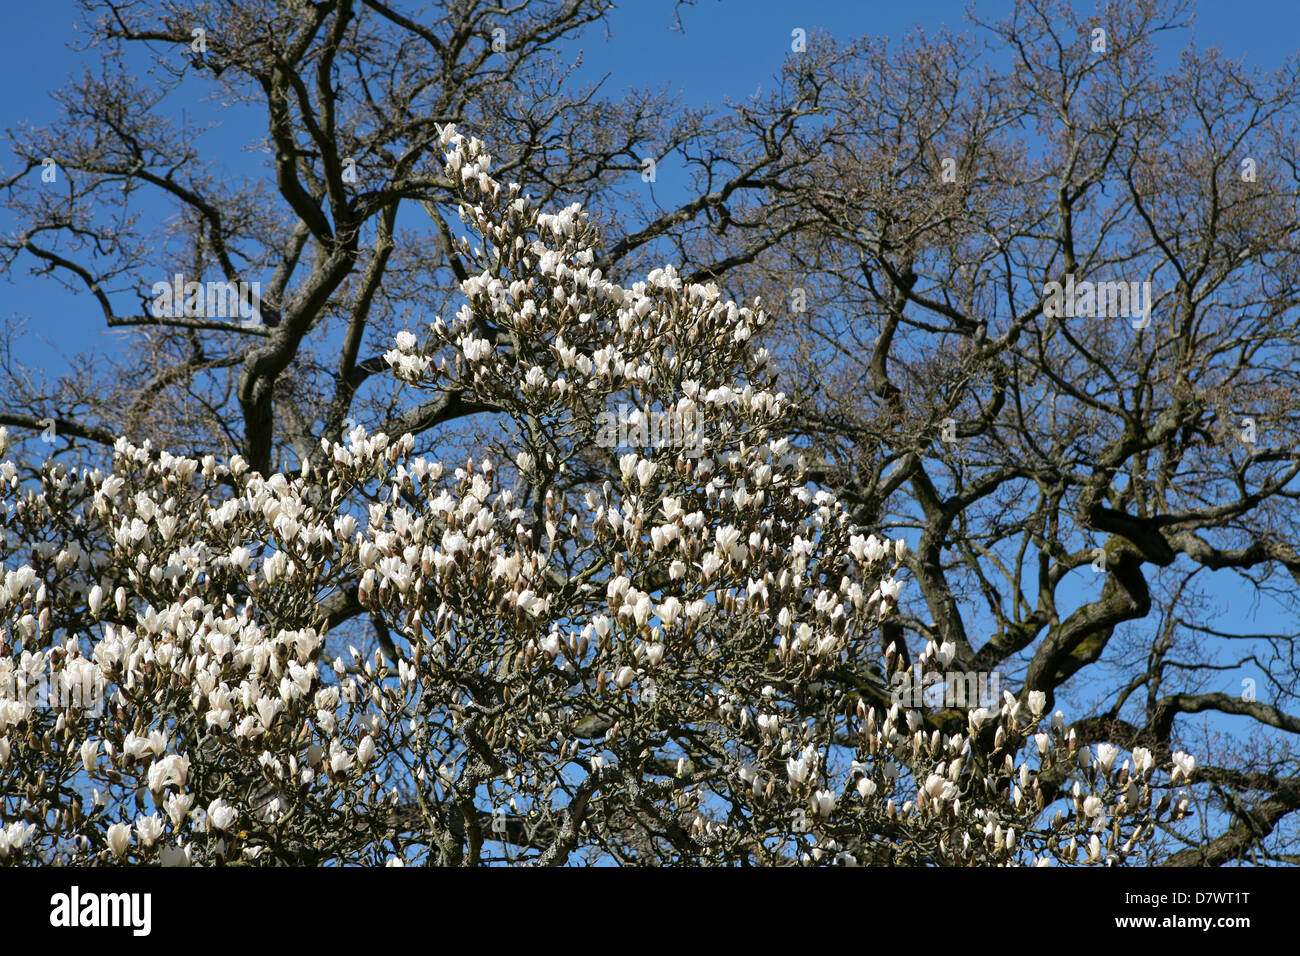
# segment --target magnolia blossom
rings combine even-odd
[[[386,357],[397,381],[492,411],[445,464],[415,455],[418,437],[349,425],[341,442],[325,436],[300,467],[261,475],[242,456],[190,458],[121,439],[102,469],[50,464],[31,479],[0,463],[7,563],[0,586],[0,731],[0,767],[27,807],[1,803],[0,858],[79,865],[129,858],[144,865],[567,862],[612,848],[646,861],[985,865],[1100,862],[1098,827],[1105,820],[1107,849],[1122,861],[1191,801],[1159,792],[1190,780],[1196,762],[1179,752],[1170,768],[1134,748],[1132,775],[1111,773],[1119,750],[1096,730],[1045,719],[1046,693],[1018,687],[970,712],[890,705],[891,682],[910,668],[958,661],[958,642],[882,649],[880,628],[911,595],[904,542],[883,540],[857,526],[850,508],[806,473],[790,399],[775,390],[762,305],[728,301],[715,282],[692,282],[668,264],[624,285],[601,273],[596,231],[582,207],[543,211],[518,185],[498,181],[482,142],[442,126],[446,182],[459,196],[466,278],[455,315],[397,335]],[[57,660],[68,690],[95,690],[103,713],[38,707],[9,688],[46,674]],[[631,406],[638,436],[613,449],[599,435],[602,414]],[[663,820],[684,823],[662,854]]]
[[[656,607],[655,612],[664,626],[671,627],[677,620],[682,610],[681,602],[674,596],[669,596],[665,601]]]
[[[1107,744],[1102,744],[1097,747],[1096,763],[1103,774],[1108,774],[1119,754],[1119,748],[1113,745]]]
[[[88,774],[92,772],[94,768],[99,748],[99,741],[88,739],[84,741],[79,749],[79,753],[83,767]]]
[[[152,847],[163,833],[164,823],[156,812],[147,816],[142,816],[138,818],[135,825],[138,839],[145,848]]]
[[[352,754],[347,753],[342,744],[337,740],[331,742],[329,757],[330,770],[336,774],[345,773],[354,767],[355,760]]]
[[[108,827],[106,835],[108,846],[113,856],[120,859],[125,856],[131,840],[131,829],[128,824],[119,822]]]
[[[812,747],[807,747],[798,758],[792,757],[787,760],[787,774],[791,783],[795,785],[802,785],[810,779],[810,774],[817,761],[816,751]]]
[[[1155,763],[1153,755],[1149,749],[1138,747],[1132,750],[1134,769],[1140,776],[1149,773],[1154,767]]]
[[[1195,769],[1196,761],[1193,756],[1181,751],[1173,753],[1174,772],[1173,779],[1174,784],[1190,779]]]
[[[375,743],[372,736],[366,735],[358,744],[356,753],[358,764],[364,768],[373,758],[375,754]]]
[[[828,790],[817,790],[810,796],[810,806],[815,816],[822,818],[828,818],[834,810],[837,802],[833,793]]]
[[[0,859],[7,857],[11,851],[17,851],[22,850],[28,841],[35,832],[36,828],[34,824],[15,821],[0,831]]]
[[[220,830],[227,830],[234,822],[238,816],[236,808],[228,804],[224,798],[218,798],[209,805],[207,812],[207,819],[210,827]]]
[[[189,759],[180,755],[171,755],[152,762],[148,772],[148,784],[150,790],[157,792],[168,786],[184,787],[188,776],[189,766]]]
[[[171,794],[165,799],[164,808],[174,827],[180,827],[187,815],[194,800],[193,794]]]
[[[191,865],[192,859],[192,850],[190,845],[183,846],[168,846],[161,849],[159,855],[159,863],[164,867],[187,867]]]

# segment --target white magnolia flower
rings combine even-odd
[[[642,594],[638,599],[633,606],[633,616],[635,621],[638,626],[644,626],[648,621],[653,608],[652,600],[648,594]]]
[[[140,816],[136,822],[136,833],[141,844],[147,848],[151,847],[163,833],[164,824],[157,812],[147,816]]]
[[[664,627],[672,627],[681,612],[682,606],[679,600],[674,596],[670,596],[654,610]]]
[[[118,822],[108,827],[106,836],[109,848],[114,857],[120,859],[125,856],[130,843],[131,835],[131,828],[127,823]]]
[[[1134,768],[1135,772],[1140,775],[1144,775],[1151,771],[1154,767],[1154,756],[1150,750],[1142,747],[1136,747],[1132,752]]]
[[[475,364],[487,359],[491,352],[491,345],[489,341],[471,336],[465,336],[460,340],[459,344],[466,361],[471,364]]]
[[[817,760],[816,751],[809,745],[804,750],[799,758],[790,757],[787,761],[787,773],[791,782],[797,786],[803,784],[809,780],[811,771],[815,765]]]
[[[619,462],[620,471],[623,481],[626,483],[630,482],[635,472],[639,460],[637,455],[628,453],[620,457]]]
[[[79,749],[79,754],[84,768],[87,773],[91,773],[94,769],[99,748],[99,742],[91,739],[87,739],[81,745]]]
[[[950,801],[956,798],[959,791],[956,785],[940,774],[930,774],[927,778],[923,788],[927,796],[931,799],[939,801]]]
[[[225,831],[232,825],[238,816],[238,812],[236,808],[228,804],[224,799],[219,797],[210,804],[207,811],[207,817],[210,828]]]
[[[189,812],[195,797],[191,794],[171,794],[164,802],[164,808],[172,822],[173,826],[179,828]]]
[[[813,814],[818,817],[824,819],[828,818],[835,808],[836,804],[836,798],[830,790],[817,790],[810,796],[810,804]]]
[[[150,740],[146,737],[141,737],[129,732],[123,741],[122,752],[136,760],[141,760],[154,755]]]
[[[192,849],[188,844],[183,847],[175,846],[163,847],[159,855],[160,865],[164,867],[190,867],[192,860]]]
[[[1101,744],[1097,746],[1096,763],[1103,774],[1109,774],[1119,754],[1119,748],[1110,744]]]
[[[339,741],[335,740],[330,742],[330,751],[329,762],[331,771],[336,774],[342,774],[352,769],[355,762],[354,757],[346,751]]]
[[[35,832],[36,828],[34,824],[15,821],[9,824],[4,830],[0,830],[0,850],[4,851],[3,855],[7,856],[8,850],[21,850]]]
[[[705,553],[700,566],[702,576],[706,581],[711,578],[722,565],[723,559],[713,552]]]
[[[1090,863],[1100,861],[1101,853],[1101,846],[1099,837],[1095,834],[1090,837],[1088,848],[1088,860]]]
[[[180,755],[172,755],[155,760],[148,771],[148,784],[151,791],[157,793],[167,786],[172,785],[179,787],[184,787],[187,781],[189,768],[189,759]]]
[[[357,749],[357,758],[359,765],[363,768],[373,759],[375,752],[375,743],[372,736],[366,735],[359,743]]]
[[[1171,778],[1175,784],[1190,779],[1196,765],[1195,757],[1182,751],[1174,752],[1172,759],[1175,767]]]

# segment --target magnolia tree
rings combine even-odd
[[[596,238],[580,207],[542,213],[517,187],[494,180],[483,144],[445,129],[446,173],[462,190],[463,245],[482,270],[462,284],[466,302],[453,320],[399,335],[387,362],[413,388],[465,392],[508,423],[491,449],[455,468],[414,456],[414,438],[352,431],[346,445],[326,443],[327,463],[292,474],[259,475],[242,460],[191,459],[119,441],[109,472],[46,466],[38,487],[21,482],[12,463],[2,468],[6,569],[0,594],[0,860],[10,864],[576,863],[949,864],[1124,862],[1163,821],[1187,812],[1177,788],[1193,771],[1192,758],[1083,747],[1037,692],[943,717],[891,701],[889,689],[904,657],[879,632],[894,610],[904,544],[860,534],[832,495],[808,486],[799,449],[786,438],[792,410],[754,336],[766,318],[664,268],[625,288],[592,267]],[[388,638],[372,656],[338,645],[331,611],[340,600],[360,605]],[[621,407],[631,422],[672,420],[678,439],[610,449],[608,416]],[[953,649],[929,645],[907,665],[916,676],[945,667]]]

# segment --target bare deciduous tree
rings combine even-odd
[[[978,24],[993,53],[953,35],[928,36],[893,48],[869,39],[841,46],[820,37],[820,62],[791,64],[790,72],[818,71],[820,121],[835,134],[804,177],[783,187],[821,220],[733,279],[735,286],[785,303],[780,355],[805,413],[804,433],[824,454],[820,475],[877,534],[916,536],[908,566],[918,586],[898,625],[907,639],[950,643],[962,670],[999,672],[1016,684],[1068,699],[1082,738],[1167,751],[1182,742],[1203,754],[1200,828],[1167,833],[1152,857],[1177,865],[1296,859],[1298,689],[1291,628],[1257,635],[1241,621],[1264,595],[1293,620],[1300,559],[1295,533],[1300,455],[1300,381],[1295,361],[1300,313],[1299,123],[1300,70],[1294,60],[1273,76],[1256,75],[1212,50],[1187,52],[1172,73],[1156,71],[1156,44],[1186,22],[1184,5],[1139,1],[1081,17],[1067,4],[1025,0],[1006,21]],[[1192,714],[1236,715],[1256,729],[1209,738]],[[928,727],[950,727],[949,715],[931,714]]]

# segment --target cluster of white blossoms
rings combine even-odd
[[[417,388],[466,390],[514,424],[500,450],[445,467],[415,454],[416,438],[355,430],[298,474],[257,475],[238,455],[226,464],[118,442],[109,470],[46,468],[37,485],[0,469],[6,570],[0,588],[0,861],[88,863],[563,862],[581,850],[636,862],[997,863],[1123,861],[1149,837],[1160,814],[1186,811],[1172,789],[1191,778],[1195,762],[1179,753],[1163,778],[1151,753],[1082,746],[1039,692],[1007,696],[1000,710],[953,718],[889,705],[889,675],[936,660],[933,646],[908,665],[899,647],[881,648],[878,624],[895,612],[906,545],[863,532],[831,493],[808,487],[800,447],[789,436],[790,408],[753,339],[766,318],[664,268],[625,288],[593,269],[595,233],[580,207],[542,213],[514,186],[497,183],[483,145],[446,129],[446,173],[463,187],[462,217],[483,243],[464,250],[482,269],[463,284],[466,303],[452,323],[434,322],[423,339],[403,331],[387,357],[396,375]],[[617,455],[592,442],[599,413],[629,399],[644,407],[699,416],[708,425],[701,456],[685,458],[668,449]],[[24,692],[45,677],[66,692],[55,702]],[[381,650],[357,651],[374,627]]]

